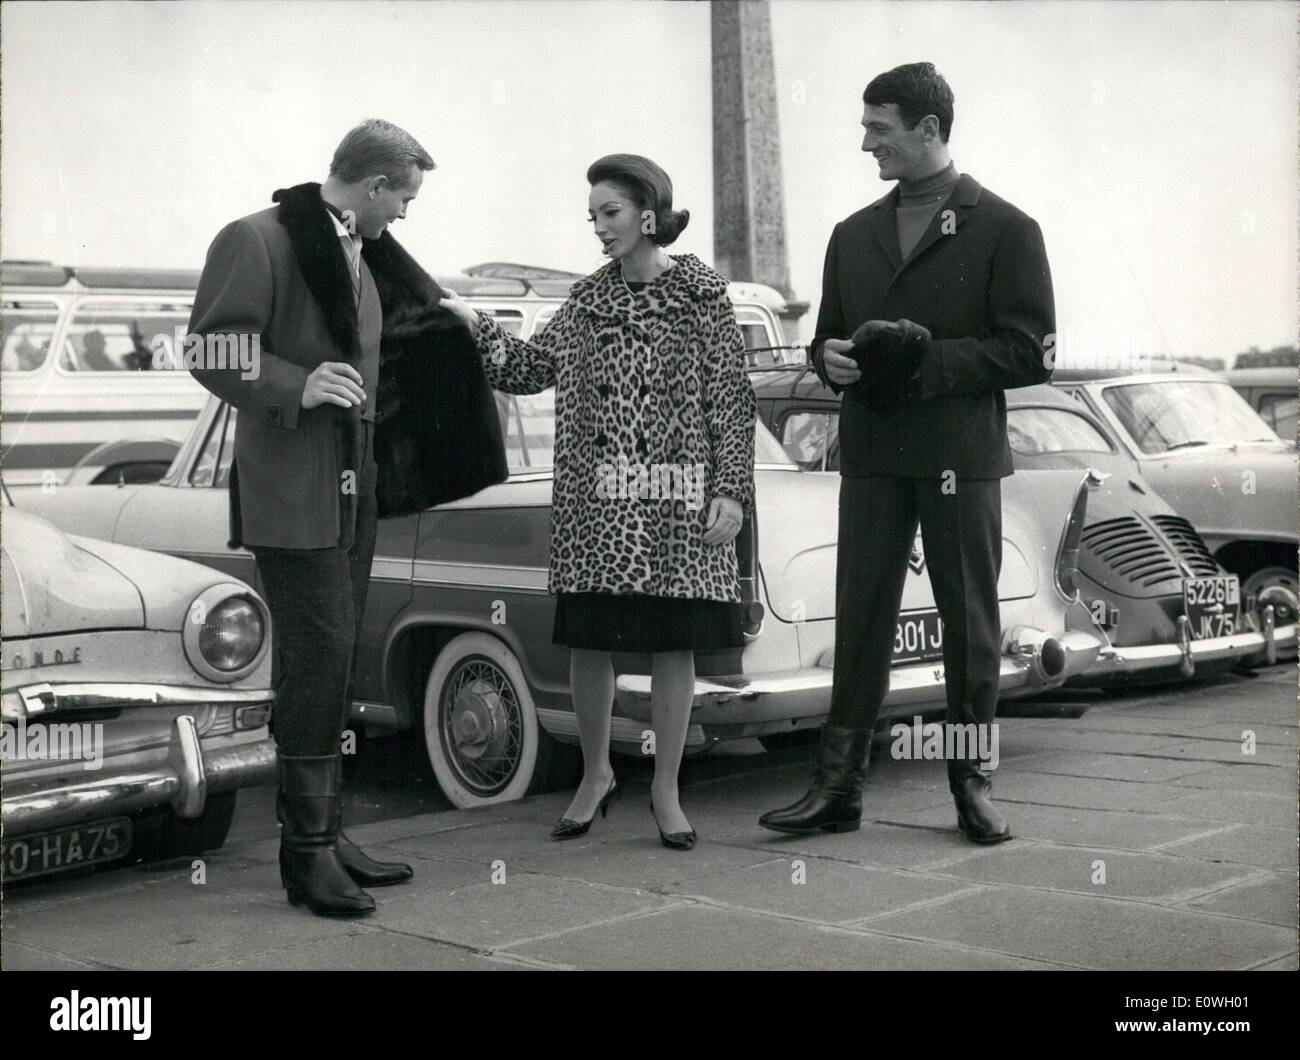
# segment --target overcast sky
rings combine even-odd
[[[228,219],[263,208],[275,188],[324,177],[333,148],[347,128],[369,115],[396,121],[423,142],[439,164],[395,235],[433,272],[452,271],[486,260],[514,260],[590,272],[603,262],[586,218],[585,167],[601,154],[624,150],[650,156],[666,168],[692,224],[673,248],[713,260],[709,12],[707,4],[544,0],[413,3],[270,3],[93,4],[5,3],[2,8],[3,178],[0,231],[4,256],[75,264],[198,267],[213,235]],[[1297,6],[1286,3],[950,3],[777,0],[771,6],[792,288],[816,310],[822,257],[832,224],[888,191],[860,146],[861,92],[872,75],[903,62],[930,60],[946,75],[957,97],[951,151],[957,166],[1040,220],[1052,263],[1062,348],[1143,350],[1213,356],[1295,342],[1297,331]]]

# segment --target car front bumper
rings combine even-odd
[[[276,751],[271,737],[243,741],[227,736],[201,740],[193,716],[182,713],[172,721],[165,757],[153,751],[145,761],[114,763],[112,756],[105,758],[102,768],[92,773],[73,768],[5,779],[2,804],[3,831],[6,836],[27,835],[101,818],[169,805],[182,819],[201,816],[209,795],[268,782],[274,778]],[[252,695],[240,693],[240,705],[271,702],[272,694],[264,692]]]
[[[820,665],[796,670],[749,675],[696,678],[688,747],[712,735],[713,742],[817,726],[830,711],[833,667]],[[1047,674],[1037,656],[1027,653],[1005,653],[1000,668],[1000,696],[1010,698],[1032,695],[1058,686],[1071,677],[1088,671],[1102,647],[1101,641],[1087,633],[1072,630],[1055,638],[1063,650],[1064,666],[1059,672]],[[937,661],[899,665],[891,670],[890,687],[878,718],[911,717],[919,704],[944,705],[946,695],[943,663]],[[649,722],[651,677],[643,674],[619,674],[615,684],[615,701],[622,716],[614,721],[632,724],[633,736],[642,735],[640,722]]]

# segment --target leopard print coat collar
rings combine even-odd
[[[639,311],[643,314],[668,315],[681,310],[692,310],[695,304],[715,299],[727,289],[727,280],[694,255],[669,255],[674,264],[634,295],[623,282],[620,261],[611,261],[595,272],[574,283],[569,293],[575,307],[593,317],[603,317],[614,320],[625,320]]]

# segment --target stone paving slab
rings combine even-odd
[[[1296,799],[1288,794],[1275,794],[1267,792],[1229,791],[1194,792],[1160,804],[1160,812],[1180,816],[1209,820],[1282,827],[1295,826],[1297,817]]]
[[[1186,903],[1188,909],[1201,910],[1297,928],[1297,879],[1295,875],[1270,874],[1263,878],[1244,882],[1238,885],[1196,898]]]
[[[1216,859],[1295,873],[1297,869],[1296,827],[1276,827],[1237,824],[1224,826],[1213,834],[1172,843],[1162,849],[1170,853],[1209,860]]]
[[[1010,969],[1052,966],[1051,962],[1038,962],[924,942],[890,938],[874,934],[839,930],[793,920],[757,916],[741,912],[691,904],[614,925],[603,925],[513,947],[510,951],[587,969],[708,970],[796,969],[851,970],[886,968],[893,970],[962,969]]]
[[[1294,931],[1244,920],[1169,909],[1145,903],[1022,889],[1012,901],[1007,893],[988,889],[959,895],[947,903],[871,919],[870,928],[914,938],[964,944],[1024,957],[1052,960],[1067,954],[1080,967],[1118,969],[1223,969],[1244,968],[1285,955],[1295,947]]]
[[[361,930],[354,934],[311,942],[286,950],[205,966],[206,970],[347,970],[379,968],[401,971],[429,970],[444,971],[478,971],[527,970],[529,966],[521,961],[484,956],[467,949],[435,942],[427,939],[384,930]]]
[[[223,959],[237,959],[284,949],[306,942],[347,933],[350,929],[343,921],[315,916],[304,908],[292,909],[281,896],[273,906],[257,899],[236,897],[190,884],[188,875],[145,890],[119,893],[112,901],[82,903],[45,910],[6,912],[4,919],[5,945],[14,942],[114,968],[176,970],[196,968]]]
[[[672,886],[671,893],[712,899],[720,904],[741,910],[766,912],[823,923],[844,924],[891,909],[924,904],[966,888],[965,884],[921,874],[867,868],[832,860],[794,856],[738,870],[713,873]]]
[[[1275,766],[1239,764],[1219,764],[1208,770],[1192,773],[1173,781],[1174,785],[1192,789],[1221,790],[1247,792],[1253,791],[1276,794],[1286,794],[1295,802],[1297,787],[1297,772],[1293,769]]]
[[[482,950],[497,949],[531,939],[661,908],[668,903],[664,899],[642,892],[518,871],[512,873],[507,870],[505,884],[481,883],[463,888],[417,911],[403,910],[404,915],[383,919],[384,928]]]
[[[1058,750],[1039,753],[1016,760],[1008,772],[1048,773],[1053,775],[1152,783],[1164,782],[1213,770],[1215,766],[1209,763],[1169,759],[1153,755],[1093,754]]]
[[[1153,850],[1163,846],[1233,827],[1222,823],[1171,817],[1153,813],[1103,810],[1018,803],[1003,806],[1014,837],[1047,841],[1058,845],[1120,850]],[[898,822],[920,829],[938,829],[964,842],[956,831],[952,810],[948,807],[934,807],[916,811],[900,818]]]
[[[1259,876],[1255,870],[1166,855],[1136,854],[1109,850],[1059,847],[1025,841],[932,871],[973,883],[1010,884],[1089,895],[1141,899],[1170,904],[1184,902],[1235,884],[1255,881]]]
[[[702,840],[689,852],[664,848],[657,838],[646,838],[619,839],[572,850],[561,849],[549,854],[524,858],[513,866],[521,871],[577,880],[585,880],[609,886],[649,892],[664,892],[698,877],[752,867],[773,860],[773,855],[754,850]]]

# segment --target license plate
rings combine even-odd
[[[928,610],[901,615],[897,625],[891,665],[924,661],[939,660],[943,659],[942,634],[942,624],[937,610]]]
[[[116,818],[34,835],[4,839],[1,854],[6,882],[29,878],[84,865],[115,860],[129,852],[132,837],[131,822],[126,818]]]
[[[1239,578],[1234,575],[1184,579],[1184,596],[1185,612],[1189,620],[1191,636],[1195,639],[1206,639],[1234,634],[1239,631],[1240,593]]]

